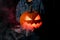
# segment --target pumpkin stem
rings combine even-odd
[[[29,10],[30,14],[32,11],[32,6],[28,7],[30,8],[30,12]]]

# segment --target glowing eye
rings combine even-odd
[[[40,15],[36,16],[35,20],[40,20],[40,16],[38,16]]]
[[[33,20],[27,16],[26,16],[25,20]]]

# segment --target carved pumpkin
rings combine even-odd
[[[26,12],[23,13],[20,17],[20,24],[23,28],[24,30],[28,30],[32,31],[36,28],[39,28],[42,24],[41,17],[38,13],[38,12],[35,11],[31,12],[26,11]]]

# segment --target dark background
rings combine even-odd
[[[7,28],[5,27],[8,23],[15,24],[16,20],[16,17],[15,12],[16,6],[19,1],[20,0],[0,0],[0,32],[1,32],[5,29],[3,28]],[[41,14],[42,16],[43,24],[41,28],[35,30],[35,33],[40,36],[42,40],[48,40],[48,26],[49,28],[48,23],[48,8],[49,10],[48,5],[49,7],[48,2],[49,4],[48,0],[42,0],[45,10],[45,14]],[[8,15],[9,15],[9,16],[8,17]],[[10,16],[11,15],[13,16]],[[12,22],[11,23],[11,21],[12,21]]]

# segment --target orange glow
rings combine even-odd
[[[28,30],[33,31],[35,27],[36,28],[39,28],[42,24],[42,22],[35,24],[36,23],[30,24],[29,22],[29,25],[26,21],[22,26],[24,30]]]
[[[20,24],[24,30],[30,31],[34,31],[33,30],[38,28],[41,27],[42,23],[41,17],[38,12],[34,11],[31,13],[29,11],[25,11],[20,17],[20,21],[19,19],[20,23]],[[40,21],[39,22],[39,20],[40,20]]]
[[[27,16],[26,16],[25,20],[33,20]]]
[[[40,20],[40,16],[39,15],[34,19],[36,20]]]
[[[33,23],[32,26],[35,26],[37,24]]]

